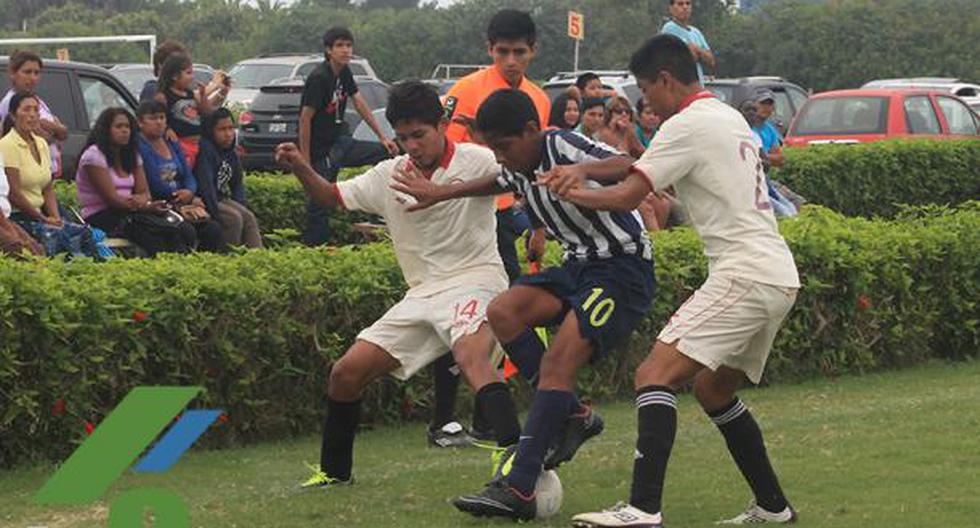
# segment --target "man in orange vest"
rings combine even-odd
[[[473,137],[472,128],[477,111],[484,100],[497,90],[515,88],[527,93],[531,98],[543,123],[547,123],[551,104],[547,94],[524,75],[536,52],[536,26],[528,13],[511,9],[505,9],[496,13],[489,22],[487,31],[488,49],[493,65],[460,79],[447,94],[444,104],[447,114],[452,120],[446,134],[447,139],[456,142],[480,142]],[[524,211],[514,207],[516,199],[511,192],[497,196],[497,245],[509,279],[512,283],[522,272],[514,243],[533,223],[535,227],[529,239],[528,254],[531,260],[536,260],[544,253],[545,231],[539,223],[528,218]],[[452,447],[466,444],[471,440],[453,418],[456,393],[459,382],[457,369],[451,355],[447,354],[435,362],[435,400],[434,419],[429,429],[430,445]],[[478,412],[474,412],[473,437],[485,440],[488,427]]]

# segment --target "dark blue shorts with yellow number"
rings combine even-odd
[[[656,287],[653,263],[636,256],[625,255],[592,261],[566,261],[562,266],[545,269],[541,273],[519,277],[514,284],[539,287],[550,292],[562,301],[565,309],[549,326],[558,326],[570,309],[575,311],[582,336],[592,342],[595,347],[594,360],[599,359],[626,340],[651,307]]]

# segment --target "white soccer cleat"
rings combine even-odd
[[[662,513],[651,514],[634,507],[624,502],[620,502],[611,508],[600,512],[586,513],[575,515],[572,520],[572,525],[577,528],[663,528]]]
[[[744,512],[731,519],[715,522],[719,525],[740,525],[751,524],[774,523],[792,523],[796,522],[797,518],[796,512],[788,505],[783,511],[776,513],[770,512],[757,505],[754,499]]]

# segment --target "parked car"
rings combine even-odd
[[[975,112],[980,113],[980,85],[966,82],[955,78],[924,77],[920,78],[894,79],[885,79],[872,81],[863,85],[862,89],[893,88],[910,88],[943,91],[956,95],[969,105]]]
[[[634,77],[626,70],[583,70],[574,72],[560,72],[548,80],[542,87],[552,101],[571,86],[575,84],[575,80],[582,74],[591,72],[599,76],[604,88],[615,90],[617,94],[629,100],[634,106],[642,95]]]
[[[705,82],[705,88],[712,92],[721,100],[737,108],[745,101],[755,97],[758,92],[765,89],[771,90],[775,96],[775,107],[771,119],[784,135],[789,124],[802,107],[808,97],[807,91],[797,85],[777,76],[752,76],[739,78],[713,79]]]
[[[248,107],[258,94],[261,87],[269,85],[278,79],[297,78],[305,79],[325,58],[320,54],[272,54],[238,62],[228,72],[232,85],[227,99],[227,103],[239,103]],[[355,77],[369,77],[377,80],[377,76],[367,59],[355,55],[350,64],[351,71]]]
[[[68,128],[68,137],[62,144],[62,173],[67,178],[73,178],[78,159],[91,129],[100,113],[108,107],[122,107],[134,112],[137,105],[136,99],[119,79],[102,67],[89,64],[45,59],[40,83],[37,88],[38,95],[48,104],[52,111]],[[0,96],[10,88],[8,75],[0,75]],[[0,69],[6,71],[9,64],[9,57],[0,57]]]
[[[261,88],[248,110],[239,115],[239,144],[244,148],[243,165],[248,170],[276,169],[273,152],[278,144],[287,141],[298,142],[298,124],[304,80],[298,77],[277,82]],[[372,110],[383,108],[387,105],[388,86],[377,78],[371,77],[355,77],[359,90]],[[352,130],[356,129],[362,120],[352,103],[348,103],[345,114],[345,121]]]
[[[142,63],[121,63],[107,66],[107,69],[117,77],[136,98],[138,98],[145,84],[148,80],[155,79],[151,65]],[[205,84],[209,83],[214,75],[214,70],[210,65],[194,63],[193,68],[195,80],[198,84]]]
[[[895,137],[930,137],[939,139],[950,138],[974,137],[980,134],[980,118],[961,100],[944,92],[910,89],[855,89],[826,92],[812,96],[792,122],[785,141],[788,146],[804,146],[813,144],[870,142]]]
[[[457,64],[438,64],[429,79],[424,79],[421,81],[436,88],[440,96],[445,95],[460,78],[487,67],[487,65]]]

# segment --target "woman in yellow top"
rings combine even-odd
[[[10,101],[9,111],[3,122],[3,137],[0,141],[0,150],[9,186],[9,201],[12,207],[10,218],[19,225],[42,245],[48,255],[66,253],[75,256],[98,256],[91,230],[86,226],[65,221],[58,205],[52,185],[50,150],[47,142],[35,133],[40,117],[38,99],[32,94],[15,94]]]

